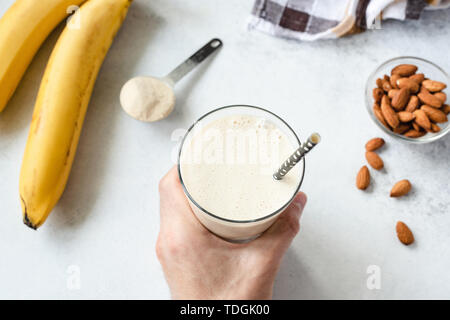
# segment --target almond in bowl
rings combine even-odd
[[[383,64],[370,76],[366,85],[366,100],[368,111],[372,118],[382,130],[395,137],[411,142],[422,143],[434,141],[440,138],[450,131],[449,118],[450,102],[447,98],[446,92],[450,79],[444,71],[434,64],[422,59],[410,57],[391,59]]]

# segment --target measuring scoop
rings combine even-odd
[[[216,38],[210,41],[188,59],[163,78],[139,76],[131,79],[125,83],[121,90],[120,97],[121,106],[128,115],[138,120],[148,122],[154,122],[166,118],[174,109],[176,98],[175,99],[174,87],[177,82],[223,45],[222,41]]]

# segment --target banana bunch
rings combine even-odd
[[[75,155],[85,115],[99,70],[115,35],[123,23],[132,0],[17,0],[0,21],[0,112],[4,108],[36,52],[53,28],[67,16],[72,6],[81,5],[72,18],[77,20],[67,25],[59,38],[51,55],[42,80],[33,115],[22,164],[19,187],[24,223],[34,229],[42,225],[64,191]]]
[[[70,9],[80,5],[87,0],[17,0],[10,8],[0,20],[0,113],[4,109],[7,103],[13,94],[25,72],[39,48],[54,28],[70,13]]]

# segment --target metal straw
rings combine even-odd
[[[299,147],[280,167],[272,176],[277,180],[281,180],[300,160],[312,149],[321,141],[321,136],[317,133],[313,133],[304,144]]]

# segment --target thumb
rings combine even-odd
[[[277,254],[283,255],[300,229],[300,218],[304,207],[305,207],[307,200],[306,194],[299,192],[284,212],[280,214],[280,215],[274,224],[260,237],[254,241],[255,246],[260,246],[265,250],[274,250]]]

